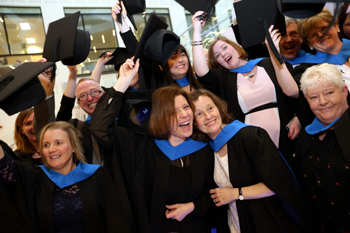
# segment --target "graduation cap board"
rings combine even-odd
[[[131,58],[131,57],[128,52],[126,48],[123,48],[119,47],[115,49],[115,51],[110,55],[114,57],[105,64],[108,65],[114,65],[114,69],[117,71],[119,71],[120,66],[128,59]],[[105,55],[107,53],[103,53],[98,57],[101,57]]]
[[[213,14],[215,10],[215,4],[219,1],[217,0],[174,0],[177,2],[187,10],[193,15],[198,11],[203,11],[207,14],[203,15],[201,15],[198,17],[202,20],[208,20]]]
[[[286,35],[286,29],[284,16],[279,12],[276,2],[276,0],[243,0],[234,4],[235,11],[243,49],[246,48],[263,43],[265,40],[265,35],[267,38],[272,51],[281,64],[283,63],[283,59],[282,59],[273,43],[268,30],[269,26],[274,24],[274,28],[277,28],[282,35]]]
[[[29,62],[21,65],[12,71],[8,73],[0,78],[0,108],[4,110],[8,115],[12,115],[16,113],[36,105],[40,103],[45,100],[46,96],[45,90],[42,85],[37,76],[44,71],[55,64],[54,62]]]
[[[134,19],[133,16],[135,14],[144,12],[146,9],[145,0],[124,0],[121,2],[123,2],[127,12],[127,16],[135,29],[137,30],[136,24]],[[117,21],[121,24],[122,22],[121,17],[121,13],[117,15]]]
[[[80,63],[84,61],[87,57],[90,51],[90,47],[91,43],[90,36],[89,32],[82,30],[77,29],[80,13],[79,11],[75,13],[67,16],[51,23],[49,25],[47,36],[45,41],[43,55],[48,61],[55,62],[61,60],[64,65],[75,65]]]
[[[164,64],[176,50],[177,46],[178,46],[180,41],[177,35],[165,29],[169,26],[162,20],[153,13],[151,13],[145,27],[135,52],[134,61],[136,61],[139,57],[141,61],[147,59],[156,62],[159,64]],[[142,68],[140,68],[139,77],[140,90],[146,90],[146,85],[143,76],[142,72]],[[157,45],[155,43],[161,43]],[[149,51],[153,49],[155,51]],[[146,52],[144,51],[146,47]]]

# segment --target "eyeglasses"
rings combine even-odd
[[[331,28],[332,24],[328,24],[328,25],[324,27],[319,31],[313,34],[306,39],[310,42],[311,41],[313,41],[324,35],[326,33],[327,33],[330,28]],[[318,35],[321,33],[321,36]]]
[[[293,34],[285,35],[281,37],[281,41],[285,40],[289,37],[288,36],[292,39],[294,40],[298,38],[299,36],[299,34],[295,33]]]
[[[103,92],[104,91],[98,90],[94,90],[89,93],[87,94],[82,94],[78,99],[78,101],[82,101],[87,99],[89,94],[92,98],[93,97],[100,95],[99,94]]]

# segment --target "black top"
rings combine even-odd
[[[310,205],[310,211],[316,228],[326,232],[342,232],[350,231],[350,202],[349,198],[350,192],[350,173],[349,164],[343,152],[335,130],[329,130],[323,140],[319,140],[319,134],[314,135],[310,135],[303,131],[301,133],[298,140],[296,154],[297,162],[297,174],[304,194]],[[345,130],[349,130],[350,125],[345,124],[339,120],[335,123],[335,127],[344,127]],[[341,119],[348,115],[348,109]]]
[[[121,172],[126,185],[133,210],[137,222],[138,232],[157,232],[162,233],[168,225],[163,225],[166,221],[165,214],[165,204],[178,201],[193,202],[196,208],[189,214],[178,224],[182,232],[204,232],[209,231],[206,225],[206,214],[208,210],[213,204],[209,194],[209,189],[214,188],[213,175],[213,153],[211,149],[208,145],[197,151],[188,155],[189,159],[189,163],[185,160],[185,164],[189,165],[190,172],[185,169],[181,175],[185,178],[178,183],[174,182],[172,167],[175,161],[171,162],[169,158],[158,148],[153,138],[147,135],[137,133],[126,127],[113,127],[113,121],[120,113],[123,100],[123,94],[112,89],[101,97],[92,116],[90,129],[96,139],[105,149],[109,150],[113,149],[117,158],[121,165]],[[175,187],[185,187],[181,185],[192,188],[177,190],[178,195],[168,195],[168,192]],[[112,102],[107,101],[112,98]]]
[[[20,214],[21,218],[30,229],[35,232],[55,232],[60,230],[67,232],[63,227],[68,226],[58,226],[55,224],[67,223],[67,219],[63,220],[64,216],[60,214],[67,215],[66,211],[60,212],[63,209],[54,201],[65,202],[74,202],[79,205],[77,199],[81,198],[82,206],[82,210],[78,205],[77,210],[74,214],[83,212],[83,225],[77,215],[74,217],[79,226],[74,229],[81,233],[81,224],[83,227],[83,232],[114,232],[115,228],[123,232],[131,232],[131,228],[124,213],[119,194],[115,188],[111,177],[107,170],[101,167],[90,177],[78,183],[80,197],[76,196],[75,202],[70,196],[68,192],[66,195],[57,196],[56,186],[47,176],[41,168],[36,168],[25,163],[24,164],[15,161],[5,153],[5,157],[0,160],[0,181],[5,188],[4,192],[15,193],[14,204]],[[68,187],[62,192],[72,191],[72,187]],[[0,197],[5,193],[0,192]],[[67,211],[72,211],[72,206]]]

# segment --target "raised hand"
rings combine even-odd
[[[46,97],[48,97],[52,95],[53,93],[55,81],[55,77],[52,74],[53,67],[50,67],[40,74],[38,76],[39,79],[44,88],[46,93]],[[36,62],[45,62],[47,61],[45,58],[41,58]]]

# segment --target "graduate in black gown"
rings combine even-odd
[[[214,185],[212,176],[213,168],[212,150],[206,143],[195,141],[191,139],[193,124],[193,117],[192,106],[186,92],[177,86],[164,87],[156,90],[153,95],[152,102],[152,109],[144,108],[137,112],[134,120],[138,121],[131,128],[113,127],[113,122],[120,112],[123,99],[123,93],[126,89],[118,84],[124,77],[124,72],[134,69],[134,63],[129,58],[120,70],[120,76],[113,88],[101,97],[93,114],[90,129],[99,143],[108,149],[113,146],[117,156],[123,166],[123,173],[134,212],[139,232],[210,232],[206,219],[206,215],[209,209],[213,204],[210,198],[209,191]],[[137,126],[149,115],[149,133],[143,134],[137,130]]]
[[[349,142],[350,116],[347,100],[348,92],[348,88],[343,81],[341,73],[334,64],[324,64],[314,66],[306,70],[301,79],[301,88],[312,111],[315,116],[314,121],[302,130],[297,142],[296,157],[296,174],[301,186],[301,190],[308,202],[310,214],[314,228],[318,232],[333,233],[350,232],[350,214],[349,216],[350,202],[349,198],[350,192],[350,146]]]
[[[54,122],[44,127],[39,142],[43,165],[35,167],[27,163],[21,163],[12,159],[8,152],[0,153],[0,181],[6,192],[14,194],[13,201],[22,220],[32,232],[132,232],[122,207],[120,199],[108,170],[99,165],[85,164],[85,159],[79,139],[79,133],[71,124],[64,122]]]
[[[214,152],[215,163],[214,168],[214,179],[219,188],[210,190],[211,197],[218,208],[218,232],[277,232],[304,232],[304,227],[301,218],[301,194],[293,174],[285,160],[269,137],[265,130],[259,127],[250,126],[232,118],[227,112],[227,104],[212,93],[204,89],[200,89],[189,93],[195,107],[194,113],[196,125],[193,138],[208,141]]]
[[[291,140],[296,138],[300,130],[300,126],[297,122],[291,104],[293,99],[298,97],[299,88],[290,73],[286,63],[280,64],[273,54],[268,58],[260,58],[247,61],[248,56],[241,46],[221,36],[212,41],[208,48],[209,60],[208,66],[203,50],[201,34],[201,30],[205,23],[204,21],[198,20],[197,16],[203,12],[199,11],[192,17],[193,29],[193,40],[200,43],[193,43],[193,62],[195,71],[199,81],[204,87],[225,100],[228,104],[228,112],[233,113],[236,119],[246,123],[259,126],[265,129],[271,138],[288,162],[291,160],[295,149],[295,143]],[[270,33],[274,43],[278,45],[279,39],[279,34],[270,27]],[[286,126],[291,122],[288,133]],[[273,119],[269,121],[263,120],[266,118]]]

